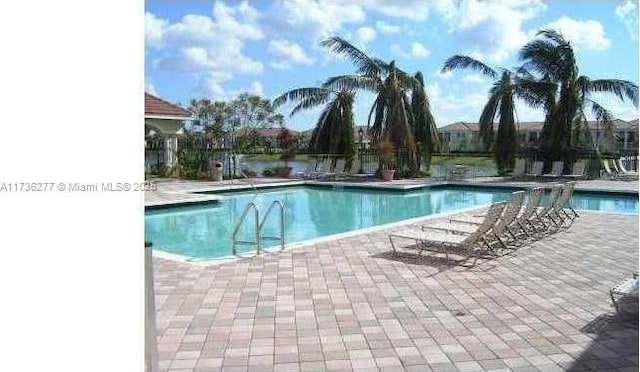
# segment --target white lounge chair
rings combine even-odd
[[[621,157],[618,161],[619,169],[625,174],[634,175],[638,175],[638,172],[636,171],[630,171],[626,169],[622,161],[622,159]]]
[[[542,173],[544,164],[540,161],[535,161],[532,165],[529,172],[523,176],[535,178],[541,175]]]
[[[491,205],[483,222],[470,231],[456,229],[454,225],[449,228],[444,228],[433,226],[423,226],[423,229],[411,228],[406,229],[395,232],[389,235],[389,239],[395,256],[399,249],[417,249],[419,253],[423,250],[444,253],[447,260],[449,259],[449,252],[452,251],[464,254],[475,255],[474,264],[479,256],[478,247],[481,243],[485,244],[489,252],[495,253],[493,247],[487,238],[487,234],[500,218],[507,202],[499,202]],[[400,247],[397,243],[398,240],[409,240],[415,243],[409,246]],[[425,233],[425,229],[430,231]]]
[[[562,185],[562,190],[560,194],[556,200],[554,204],[552,212],[558,219],[556,223],[560,228],[564,222],[568,222],[568,227],[575,218],[579,217],[578,213],[574,210],[570,203],[573,193],[575,185],[575,181],[571,181]],[[566,211],[567,209],[571,211],[571,215]]]
[[[564,162],[562,161],[554,161],[552,164],[552,168],[550,172],[545,174],[541,175],[541,177],[550,178],[558,178],[562,176],[562,174],[564,166]]]
[[[585,172],[586,165],[584,161],[576,161],[573,166],[572,173],[567,175],[565,175],[562,177],[573,179],[580,179],[585,177],[584,171]]]
[[[610,179],[617,180],[621,180],[626,181],[631,180],[634,178],[632,176],[628,176],[622,173],[620,173],[615,167],[615,173],[610,167],[608,159],[604,159],[602,160],[604,171],[604,176],[605,176]],[[611,163],[615,165],[615,161]]]
[[[520,227],[523,234],[516,234],[518,238],[524,235],[530,238],[534,235],[529,231],[527,227],[528,226],[532,228],[533,232],[535,232],[535,227],[533,221],[536,217],[536,213],[540,204],[541,198],[544,191],[543,188],[537,187],[529,190],[528,199],[527,203],[518,217],[516,218],[516,222]]]
[[[506,241],[515,242],[517,239],[515,232],[516,218],[520,211],[524,200],[525,193],[523,190],[512,193],[511,199],[508,202],[501,217],[491,229],[492,237],[489,244],[500,244],[505,248],[511,249],[512,247]],[[452,219],[449,222],[454,223],[479,224],[475,217],[466,218]]]
[[[526,164],[525,159],[520,158],[516,158],[515,161],[515,165],[513,171],[512,171],[510,176],[514,178],[522,177],[524,175],[525,171],[525,166]]]
[[[557,224],[553,217],[555,204],[562,190],[562,185],[556,183],[552,188],[546,205],[538,209],[535,219],[531,221],[534,222],[534,225],[538,232],[547,231],[551,228],[552,224],[557,226]],[[535,221],[545,228],[542,230],[538,229],[538,226],[535,226]]]

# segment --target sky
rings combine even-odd
[[[319,45],[320,41],[330,36],[341,36],[368,53],[386,61],[395,60],[398,67],[410,73],[422,72],[434,115],[439,127],[457,121],[476,122],[487,99],[487,91],[492,82],[477,74],[461,70],[445,74],[439,72],[445,60],[456,53],[470,55],[495,68],[512,68],[519,65],[518,50],[542,28],[555,28],[570,40],[576,51],[580,73],[591,78],[617,78],[638,82],[638,0],[504,0],[500,1],[460,0],[309,0],[241,1],[193,1],[147,0],[145,7],[145,89],[167,100],[184,106],[192,99],[228,100],[245,91],[272,99],[292,88],[317,86],[330,76],[353,73],[355,68],[349,61],[332,53]],[[610,95],[593,97],[619,118],[629,120],[639,117],[637,108]],[[313,128],[321,108],[289,117],[290,106],[283,106],[278,110],[286,116],[286,124],[290,129],[303,130]],[[358,92],[354,107],[355,122],[366,125],[373,95]],[[543,120],[542,112],[519,103],[516,110],[518,121]]]

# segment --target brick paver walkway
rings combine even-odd
[[[155,273],[158,316],[160,365],[162,370],[181,371],[336,371],[340,370],[429,371],[521,370],[525,371],[638,369],[638,329],[616,320],[608,295],[609,288],[638,268],[638,216],[585,213],[570,229],[521,248],[511,254],[482,263],[472,268],[450,265],[434,259],[394,259],[386,236],[390,230],[331,241],[315,245],[214,266],[200,266],[155,258]]]

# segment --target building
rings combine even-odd
[[[144,117],[146,134],[152,133],[159,134],[163,141],[163,149],[162,153],[165,159],[153,159],[149,156],[146,157],[146,166],[148,167],[157,163],[164,164],[167,173],[170,174],[177,163],[177,151],[178,143],[177,139],[184,122],[193,119],[192,113],[177,105],[168,102],[154,95],[145,92],[145,112]]]
[[[627,121],[616,119],[613,121],[614,131],[614,139],[609,138],[605,135],[605,131],[601,123],[594,121],[588,121],[589,130],[593,139],[598,145],[599,149],[604,152],[610,152],[616,150],[616,140],[620,150],[630,151],[638,149],[638,119]],[[442,141],[442,152],[476,152],[483,151],[482,141],[479,135],[479,127],[478,123],[456,122],[442,127],[438,128]],[[544,122],[518,122],[516,126],[518,134],[518,139],[520,147],[535,147],[538,143]],[[494,132],[497,132],[497,124],[494,124]]]

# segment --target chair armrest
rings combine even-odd
[[[483,223],[479,222],[475,222],[462,220],[453,219],[450,219],[450,222],[462,223],[466,224],[475,225],[480,225]]]
[[[471,234],[468,232],[454,229],[438,227],[423,225],[421,227],[422,232],[423,231],[426,229],[436,230],[441,231],[450,232],[456,234],[460,234],[467,235]]]

